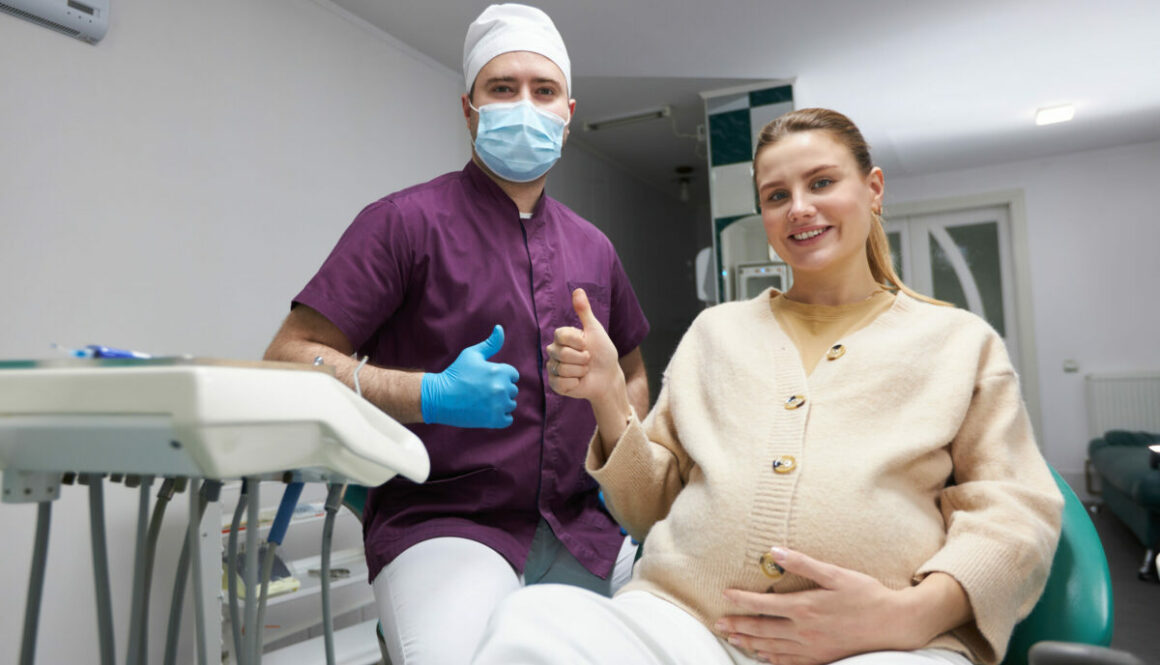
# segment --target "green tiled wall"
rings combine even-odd
[[[712,167],[752,160],[751,129],[749,108],[725,112],[709,116],[709,125],[711,152],[710,159]]]
[[[793,101],[792,87],[787,85],[776,87],[753,91],[749,91],[749,105],[753,107]]]
[[[793,108],[793,86],[784,84],[759,89],[737,91],[705,98],[710,148],[709,155],[713,225],[713,235],[718,267],[718,294],[725,292],[720,239],[721,232],[732,223],[758,212],[756,192],[748,193],[739,190],[741,165],[752,162],[757,134],[766,123]],[[727,179],[732,186],[724,186]],[[734,165],[728,169],[719,168]]]

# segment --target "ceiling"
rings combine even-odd
[[[1154,0],[981,0],[950,2],[942,0],[535,0],[553,19],[564,38],[571,58],[576,111],[571,138],[623,165],[646,182],[677,196],[677,166],[693,166],[693,204],[707,196],[705,146],[693,137],[704,120],[701,93],[769,80],[793,80],[796,107],[823,106],[845,112],[859,125],[888,177],[958,169],[1136,142],[1160,140],[1160,8]],[[460,72],[465,28],[489,2],[456,0],[333,0],[336,4],[451,69]],[[583,122],[669,105],[673,117],[599,131],[583,131]],[[1076,105],[1075,120],[1057,125],[1035,126],[1035,109],[1067,102]]]

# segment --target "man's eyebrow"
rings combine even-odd
[[[513,83],[517,82],[518,78],[514,76],[495,76],[487,79],[484,84],[489,85],[500,82]],[[537,77],[532,79],[532,83],[539,84],[549,83],[558,86],[562,86],[562,83],[559,79],[550,77]]]

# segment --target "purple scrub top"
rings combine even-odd
[[[571,306],[571,290],[583,286],[595,312],[622,356],[637,348],[648,332],[648,324],[611,242],[595,227],[545,193],[528,219],[521,219],[516,205],[476,164],[469,162],[464,169],[391,195],[366,207],[348,228],[318,272],[293,301],[315,309],[337,326],[354,346],[375,365],[438,372],[453,362],[463,348],[485,340],[496,323],[504,325],[505,343],[490,361],[511,364],[519,373],[514,424],[501,430],[420,424],[408,425],[425,443],[432,464],[428,481],[418,485],[400,476],[370,492],[362,524],[370,579],[408,547],[433,537],[466,537],[492,547],[522,573],[538,521],[543,517],[570,552],[591,572],[607,579],[624,538],[599,503],[596,482],[583,470],[588,442],[596,427],[588,402],[560,396],[549,388],[544,361],[556,327],[581,325]]]

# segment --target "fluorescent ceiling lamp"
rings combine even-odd
[[[1073,104],[1064,104],[1056,106],[1040,108],[1036,111],[1035,121],[1037,125],[1046,125],[1069,121],[1073,119],[1075,112]]]
[[[657,108],[633,113],[610,117],[599,120],[584,123],[584,130],[589,131],[601,130],[633,123],[664,118],[670,116],[671,112],[670,106],[666,105]]]

